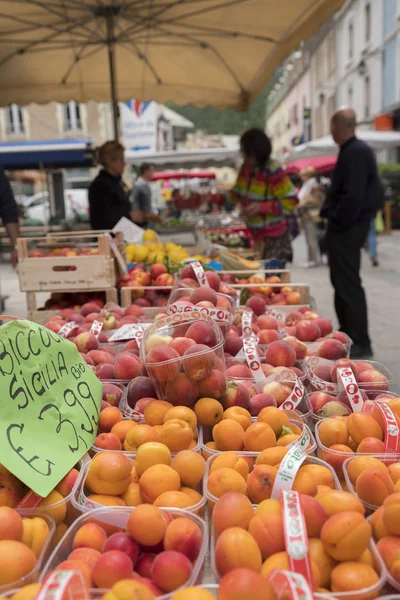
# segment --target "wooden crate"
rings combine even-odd
[[[18,269],[21,291],[31,292],[46,291],[52,292],[57,291],[69,292],[82,290],[103,291],[115,287],[116,279],[115,263],[111,246],[111,237],[106,234],[97,235],[90,231],[90,235],[80,236],[79,241],[86,238],[96,239],[95,245],[99,254],[80,256],[29,257],[28,244],[26,239],[18,238],[18,250],[19,264]],[[66,244],[72,237],[68,234],[50,236],[50,244],[56,243],[57,240]],[[34,241],[43,248],[49,247],[49,237],[43,238],[33,238],[29,241]],[[72,240],[76,241],[73,235]]]
[[[38,310],[36,292],[27,292],[26,296],[27,306],[27,318],[30,320],[40,324],[43,324],[53,317],[60,313],[60,310]],[[106,297],[106,302],[118,303],[118,290],[114,287],[107,289],[91,290],[105,293]],[[88,291],[86,289],[73,291],[82,292]],[[66,293],[71,291],[69,290],[61,290]]]

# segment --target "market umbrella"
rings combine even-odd
[[[311,35],[343,4],[344,0],[0,0],[0,105],[14,103],[25,105],[32,102],[107,101],[111,98],[114,106],[114,126],[117,127],[117,100],[135,99],[139,101],[154,100],[161,103],[172,100],[181,105],[191,103],[201,106],[211,105],[218,108],[233,107],[245,110],[263,88],[275,69],[292,50]]]

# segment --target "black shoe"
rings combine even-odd
[[[362,346],[352,345],[350,351],[350,358],[353,359],[365,359],[372,358],[373,356],[373,352],[371,346]]]
[[[372,258],[371,261],[373,267],[378,267],[379,265],[379,263],[377,259],[376,258]]]

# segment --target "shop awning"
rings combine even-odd
[[[0,143],[0,165],[7,170],[18,170],[60,168],[89,167],[93,166],[93,152],[90,139],[61,139],[55,140]]]
[[[239,148],[235,149],[221,148],[209,148],[198,150],[186,150],[159,152],[141,152],[127,151],[125,154],[126,163],[138,166],[145,162],[153,164],[161,168],[173,169],[174,168],[178,169],[184,167],[188,168],[192,167],[195,168],[201,166],[235,166],[240,157]]]
[[[166,180],[194,179],[215,179],[216,175],[212,171],[190,170],[178,170],[176,171],[161,171],[154,174],[152,179],[153,181]]]
[[[321,156],[323,157],[308,158],[296,160],[286,164],[286,170],[288,174],[299,174],[304,168],[311,167],[315,169],[316,173],[320,173],[319,174],[331,172],[336,164],[337,158],[336,156]]]

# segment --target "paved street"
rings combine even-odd
[[[368,299],[371,335],[375,354],[375,359],[385,364],[395,377],[394,389],[400,393],[400,238],[400,232],[395,232],[390,236],[379,236],[378,245],[380,268],[371,267],[367,254],[363,255],[363,266],[362,273]],[[306,261],[304,237],[300,236],[295,242],[295,264],[292,270],[292,282],[298,282],[309,283],[318,309],[321,314],[336,321],[333,305],[333,294],[329,279],[328,268],[323,266],[315,269],[305,269],[298,266]],[[1,290],[2,294],[10,297],[6,301],[6,314],[12,314],[18,316],[26,316],[25,294],[19,292],[18,277],[8,264],[0,264]],[[38,307],[42,305],[48,295],[39,293],[39,302]]]

